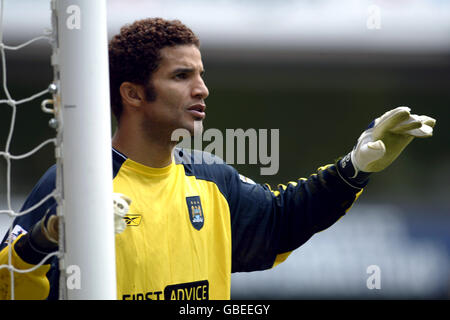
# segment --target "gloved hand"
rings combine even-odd
[[[54,214],[49,214],[50,210],[32,229],[30,233],[30,237],[31,245],[37,250],[45,252],[51,252],[57,250],[58,246],[58,240],[59,234],[58,229],[59,221],[59,217]],[[131,199],[124,195],[119,193],[113,193],[113,203],[114,225],[114,230],[116,234],[123,232],[126,226],[126,224],[123,218],[128,211],[131,203]]]
[[[113,193],[113,199],[114,215],[115,229],[115,233],[118,234],[122,233],[125,229],[126,227],[126,223],[124,219],[124,218],[127,213],[132,202],[130,198],[122,194],[118,193]]]
[[[382,170],[389,166],[401,153],[406,146],[416,137],[424,138],[432,136],[434,127],[436,120],[427,116],[421,116],[410,114],[410,108],[406,107],[399,107],[385,113],[374,121],[369,128],[359,137],[358,142],[351,154],[352,162],[358,171],[371,172],[377,172]]]
[[[415,137],[422,138],[426,138],[432,136],[436,120],[430,117],[424,115],[420,116],[410,113],[411,109],[407,107],[402,106],[389,111],[373,121],[370,125],[368,129],[361,134],[354,149],[345,157],[339,162],[339,168],[346,172],[348,178],[353,179],[366,173],[378,172],[389,166],[401,153],[404,149]],[[350,164],[353,170],[349,170]]]

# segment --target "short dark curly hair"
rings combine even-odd
[[[156,98],[156,94],[152,86],[148,83],[153,73],[158,67],[161,59],[160,50],[165,47],[170,46],[192,44],[200,48],[200,43],[198,37],[186,26],[178,20],[167,20],[160,18],[148,18],[146,19],[138,20],[130,25],[126,25],[121,28],[119,33],[112,38],[109,44],[109,57],[110,87],[111,109],[117,120],[119,120],[123,109],[121,96],[119,89],[122,83],[127,81],[146,86],[146,99],[153,102]]]

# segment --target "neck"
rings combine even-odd
[[[145,137],[140,133],[132,131],[122,130],[119,127],[112,138],[112,146],[132,160],[147,166],[154,168],[162,168],[171,164],[172,160],[172,153],[176,144],[173,142],[168,142],[160,137],[156,137],[152,139]]]

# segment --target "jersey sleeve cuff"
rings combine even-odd
[[[47,255],[58,250],[57,246],[54,248],[40,248],[35,243],[34,245],[29,232],[16,240],[14,245],[14,249],[19,257],[25,262],[29,264],[35,265],[40,263]]]
[[[354,188],[359,190],[363,188],[368,184],[371,173],[367,172],[360,171],[356,171],[351,159],[351,154],[348,155],[340,159],[336,163],[336,170],[341,179],[350,186]]]

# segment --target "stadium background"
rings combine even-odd
[[[410,106],[415,113],[430,115],[438,120],[433,139],[414,141],[390,168],[374,176],[369,186],[349,214],[328,230],[318,234],[275,269],[263,272],[235,274],[232,279],[232,298],[270,299],[332,298],[383,299],[399,298],[425,299],[450,297],[450,149],[450,4],[446,1],[305,1],[205,1],[112,1],[108,2],[109,35],[116,33],[121,25],[149,15],[180,19],[200,36],[207,83],[210,91],[205,128],[280,129],[280,167],[277,176],[260,176],[258,165],[234,165],[240,172],[258,182],[275,185],[308,176],[321,166],[348,152],[370,121],[387,110],[400,105]],[[12,95],[17,101],[47,87],[53,77],[50,61],[50,46],[42,41],[16,52],[7,52],[7,84]],[[50,26],[49,1],[5,1],[4,24],[5,44],[16,45],[42,33],[43,29]],[[19,105],[11,150],[14,155],[26,152],[55,133],[48,125],[49,115],[41,113],[39,101]],[[12,162],[13,201],[16,210],[38,179],[54,161],[52,147],[47,147],[31,158]],[[4,103],[0,108],[0,149],[4,149],[12,110]],[[369,265],[379,265],[381,272],[381,289],[369,290],[366,285]],[[380,9],[381,29],[371,29],[366,26],[374,5]],[[0,162],[0,204],[5,207],[5,160]],[[0,216],[0,229],[3,237],[10,219]]]

